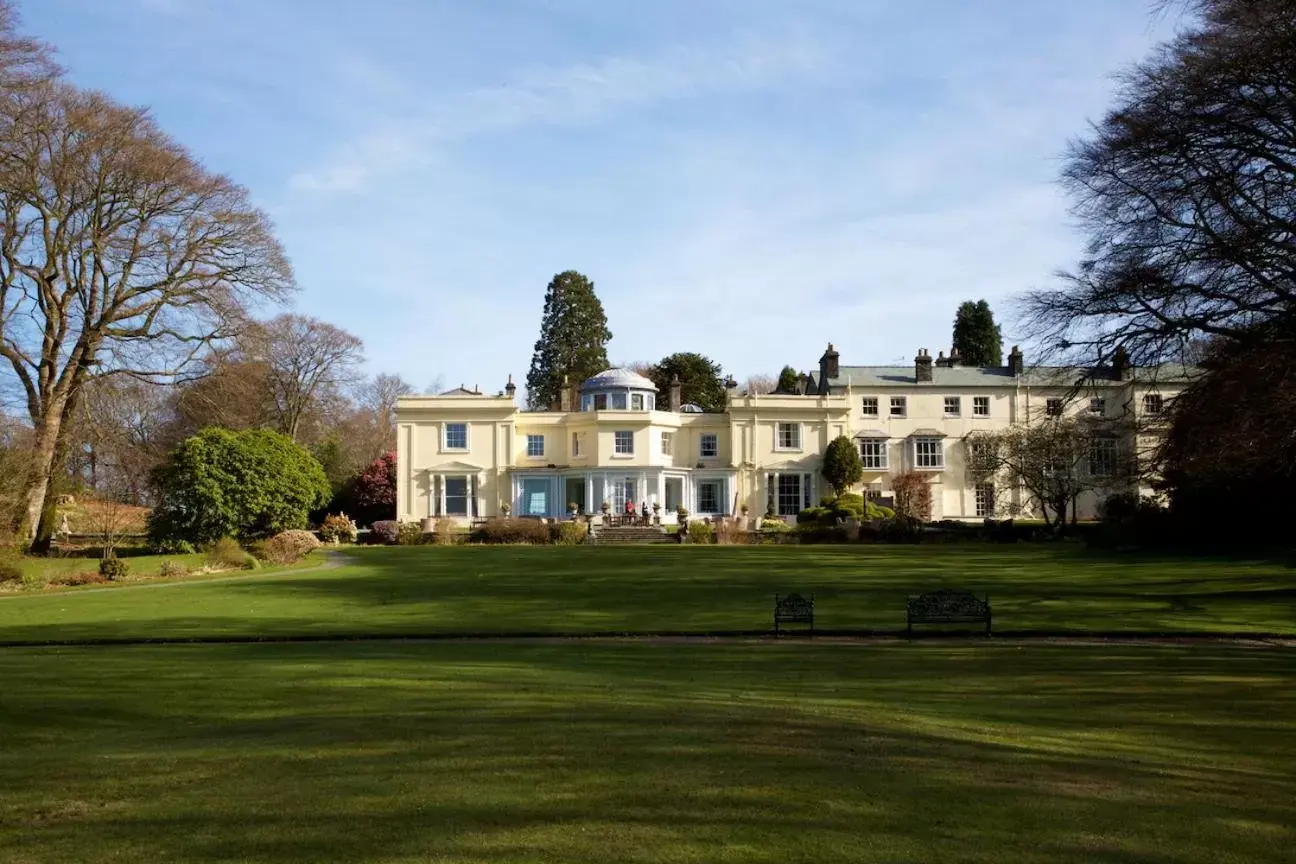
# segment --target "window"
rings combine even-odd
[[[615,393],[611,395],[611,402],[610,406],[612,410],[625,410],[627,406],[627,394],[623,393]]]
[[[1093,397],[1089,399],[1088,413],[1100,415],[1105,414],[1106,408],[1106,402],[1104,398],[1100,397]]]
[[[886,439],[861,439],[859,443],[862,463],[865,470],[884,470],[888,468],[888,443]]]
[[[993,484],[983,483],[977,485],[974,492],[975,500],[975,516],[987,518],[993,517],[996,511],[995,504],[995,488]]]
[[[545,454],[544,435],[540,434],[527,434],[527,456],[530,458],[542,458]]]
[[[799,423],[778,423],[777,428],[776,450],[801,450],[801,429]]]
[[[879,401],[877,397],[863,397],[862,402],[862,414],[865,416],[877,417],[879,413]]]
[[[698,512],[709,514],[723,513],[722,501],[723,495],[723,480],[706,480],[698,482]]]
[[[593,397],[594,406],[594,410],[606,410],[608,407],[608,398],[606,394],[598,394]]]
[[[646,408],[649,412],[655,410],[655,396],[651,394],[647,394],[645,397],[646,401]]]
[[[673,432],[667,431],[663,431],[661,434],[661,450],[662,454],[667,455],[673,454]]]
[[[700,457],[705,458],[714,458],[718,456],[718,436],[713,433],[705,433],[700,436]]]
[[[990,397],[986,396],[977,396],[973,398],[973,412],[974,416],[985,417],[990,417]]]
[[[634,440],[632,431],[614,431],[614,455],[633,455],[634,451]]]
[[[983,471],[992,471],[995,467],[995,449],[993,441],[982,437],[970,438],[967,443],[969,460],[973,469]]]
[[[1163,397],[1159,394],[1145,394],[1143,397],[1143,407],[1144,413],[1151,415],[1159,415],[1163,413],[1164,406]]]
[[[521,500],[519,510],[519,515],[530,516],[548,516],[548,510],[550,481],[546,478],[528,478],[521,481]]]
[[[594,398],[590,395],[585,395],[582,397],[581,410],[585,412],[591,411],[593,408]]]
[[[944,398],[944,413],[946,417],[957,417],[961,415],[961,397],[955,396],[948,396]]]
[[[890,398],[890,417],[905,417],[907,414],[907,398],[902,396]]]
[[[802,504],[802,476],[798,474],[779,474],[777,478],[777,513],[782,516],[796,515],[803,509]]]
[[[444,481],[445,507],[445,515],[452,516],[468,516],[468,476],[447,476]]]
[[[1050,398],[1046,400],[1045,412],[1047,416],[1054,417],[1060,417],[1063,412],[1063,400],[1059,398]]]
[[[921,437],[914,440],[915,467],[919,469],[940,469],[944,467],[942,439],[934,437]]]
[[[578,458],[582,456],[582,452],[581,439],[579,433],[572,432],[571,445],[572,456]]]
[[[1109,477],[1116,473],[1117,451],[1117,441],[1113,438],[1100,437],[1092,439],[1090,443],[1089,462],[1089,474],[1094,477]]]
[[[444,427],[444,450],[464,450],[468,449],[468,435],[466,423],[447,423]]]
[[[635,411],[640,411],[644,410],[644,398],[642,394],[631,394],[631,409]]]

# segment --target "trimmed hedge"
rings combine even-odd
[[[550,542],[550,526],[543,522],[532,519],[498,517],[489,519],[473,528],[469,536],[470,542],[489,544],[527,544],[544,545]]]

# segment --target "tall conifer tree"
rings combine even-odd
[[[959,353],[961,365],[984,367],[1002,365],[1002,337],[1000,327],[995,322],[993,312],[985,299],[977,301],[966,301],[958,308],[953,327],[953,348]]]
[[[609,367],[606,346],[612,335],[602,306],[594,291],[594,284],[581,273],[569,270],[555,275],[547,287],[540,337],[536,343],[527,382],[527,403],[532,410],[543,410],[559,400],[564,375],[573,386]]]

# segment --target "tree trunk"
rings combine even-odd
[[[17,538],[25,540],[31,544],[33,553],[37,552],[38,536],[51,478],[56,466],[61,425],[61,412],[49,411],[37,426],[32,458],[32,467],[22,492],[21,505],[14,522],[14,530]]]

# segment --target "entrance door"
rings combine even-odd
[[[570,510],[570,505],[576,504],[578,514],[587,512],[587,503],[585,499],[585,482],[583,477],[567,477],[565,483],[565,491],[566,495],[563,504],[566,510]]]
[[[683,478],[668,478],[665,479],[665,502],[664,506],[667,512],[674,513],[683,502]]]
[[[609,479],[610,491],[609,499],[612,503],[612,515],[624,515],[626,502],[633,501],[637,509],[638,505],[636,498],[636,479],[631,477],[613,477]]]

